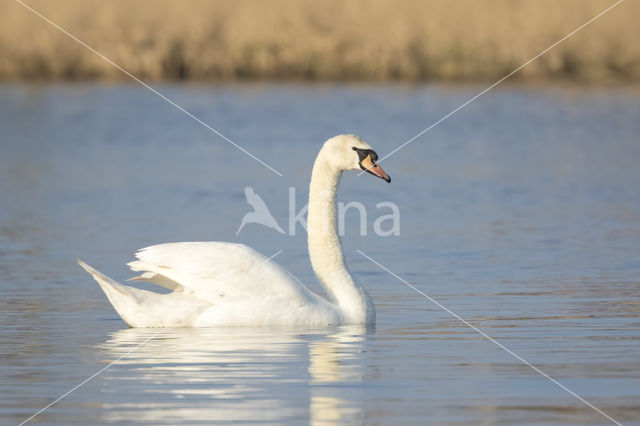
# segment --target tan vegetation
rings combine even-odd
[[[146,79],[196,79],[219,80],[258,78],[270,79],[457,80],[495,79],[506,74],[608,7],[615,0],[394,0],[270,0],[264,1],[198,0],[22,0],[135,75]],[[628,0],[521,71],[515,78],[531,80],[567,78],[577,81],[640,81],[640,0]],[[0,19],[0,79],[35,79],[126,78],[121,72],[12,0],[2,0]]]

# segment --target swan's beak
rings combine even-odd
[[[386,182],[390,183],[391,179],[387,173],[381,168],[377,161],[373,160],[371,154],[365,157],[360,163],[361,168],[371,174],[385,180]]]

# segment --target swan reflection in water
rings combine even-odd
[[[363,326],[344,326],[330,329],[305,331],[300,330],[227,328],[126,329],[115,332],[100,348],[106,362],[116,359],[148,340],[99,376],[107,404],[103,404],[103,422],[123,421],[155,424],[183,422],[273,421],[304,420],[312,423],[363,420],[365,410],[362,404],[365,399],[359,386],[367,374],[367,342],[375,336]]]

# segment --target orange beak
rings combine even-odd
[[[360,164],[361,168],[371,174],[385,180],[386,182],[390,183],[391,179],[386,172],[382,169],[378,163],[371,158],[371,155],[369,155],[363,159]]]

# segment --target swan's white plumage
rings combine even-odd
[[[121,284],[96,270],[82,261],[77,262],[94,277],[104,291],[114,308],[123,320],[131,327],[173,327],[194,326],[197,320],[203,312],[210,308],[209,304],[195,296],[177,291],[167,294],[161,294],[150,291],[135,288]]]
[[[376,312],[367,293],[350,275],[345,265],[335,221],[335,194],[343,170],[360,168],[359,159],[353,148],[371,150],[368,144],[353,135],[341,135],[326,141],[315,162],[310,188],[309,215],[309,248],[314,270],[329,296],[329,300],[314,293],[296,279],[277,263],[243,244],[219,242],[190,242],[159,244],[142,249],[136,253],[137,260],[128,263],[132,270],[142,274],[132,279],[151,282],[171,290],[170,294],[162,294],[130,287],[117,282],[81,261],[80,265],[95,278],[122,319],[131,327],[193,327],[231,325],[251,325],[316,326],[352,324],[374,324]]]
[[[308,301],[308,296],[298,284],[294,282],[280,265],[247,246],[242,244],[219,242],[181,242],[155,245],[139,250],[136,254],[137,260],[128,264],[133,271],[150,272],[157,276],[147,281],[154,282],[158,275],[178,284],[177,290],[190,294],[197,294],[209,303],[219,303],[221,298],[230,301],[270,298],[284,298],[296,304],[302,304]],[[255,285],[261,281],[264,285]]]
[[[332,305],[294,280],[284,268],[246,245],[222,242],[182,242],[156,245],[142,249],[135,254],[138,260],[128,263],[132,270],[142,272],[143,280],[169,288],[173,285],[173,291],[165,295],[123,285],[83,263],[79,263],[98,281],[116,310],[126,323],[134,327],[254,325],[300,325],[317,326],[342,323],[341,319]]]

